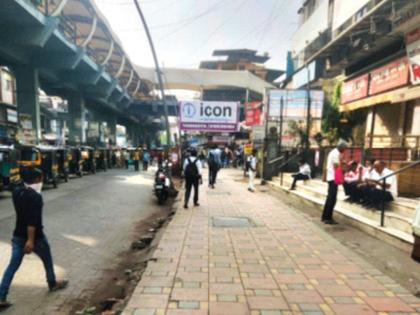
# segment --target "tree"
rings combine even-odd
[[[344,112],[340,113],[339,108],[341,101],[341,92],[342,82],[338,82],[334,87],[332,92],[330,94],[326,93],[326,95],[322,120],[322,131],[330,145],[335,144],[340,138],[354,143],[354,140],[352,132],[354,127],[362,123],[366,118],[366,112],[362,110],[349,112]]]

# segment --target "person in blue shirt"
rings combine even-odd
[[[208,156],[207,161],[209,168],[209,187],[214,189],[215,187],[218,172],[222,165],[221,157],[222,153],[222,152],[217,146],[213,146],[213,147],[209,152]]]

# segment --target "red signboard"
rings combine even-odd
[[[341,103],[344,104],[357,100],[367,97],[368,93],[369,75],[370,74],[366,74],[352,80],[345,82],[342,89],[341,94]]]
[[[371,72],[370,75],[371,76],[370,83],[369,94],[373,95],[399,87],[409,84],[409,70],[407,58],[404,57],[388,64],[378,69]]]
[[[259,125],[261,124],[261,111],[260,106],[261,108],[261,102],[249,102],[245,107],[245,116],[246,120],[245,121],[246,126],[250,126]]]

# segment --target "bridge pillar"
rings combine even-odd
[[[42,138],[41,129],[41,119],[39,99],[39,79],[38,70],[30,66],[23,65],[14,68],[14,73],[16,78],[17,90],[17,100],[19,117],[22,123],[25,119],[25,125],[21,126],[25,129],[27,128],[34,130],[35,141],[38,145]]]
[[[75,144],[86,144],[86,116],[85,101],[82,95],[76,93],[71,95],[68,99],[69,104],[68,108],[69,114],[69,137],[70,143]]]
[[[117,131],[116,132],[117,119],[115,115],[111,114],[107,122],[108,124],[110,133],[109,138],[109,144],[116,146],[114,145],[116,145]]]

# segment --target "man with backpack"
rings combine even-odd
[[[184,162],[183,169],[185,180],[186,189],[185,194],[184,208],[187,209],[192,187],[194,187],[194,196],[193,200],[194,202],[194,206],[199,206],[198,200],[199,196],[199,185],[202,181],[202,165],[200,161],[197,156],[197,152],[195,149],[191,149],[190,156],[186,158]]]

